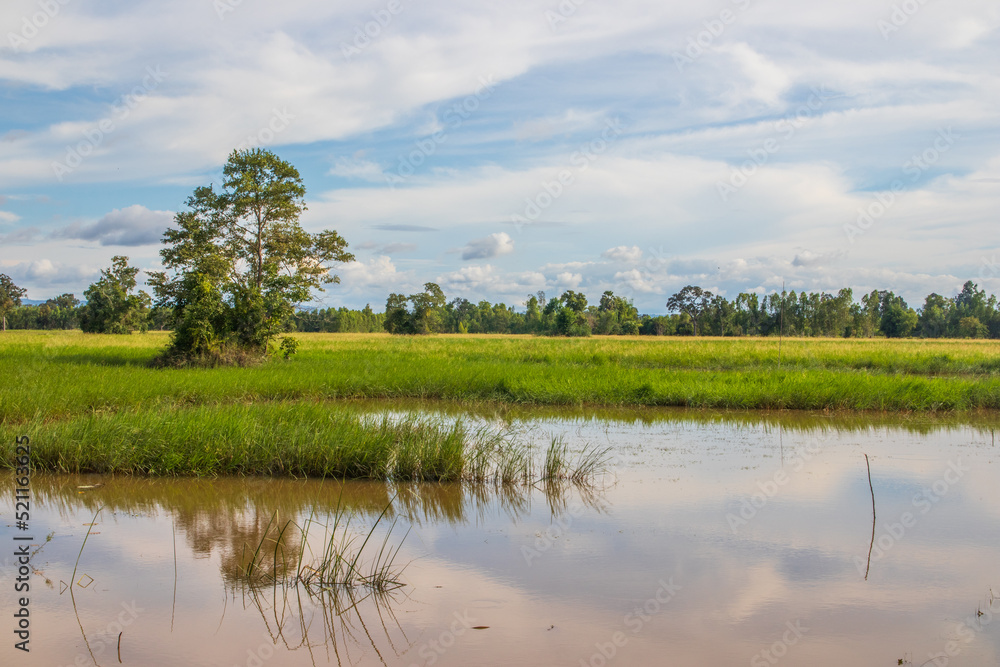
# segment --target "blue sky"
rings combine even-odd
[[[381,307],[390,291],[409,293],[434,280],[451,296],[521,305],[528,293],[577,289],[596,301],[606,288],[633,299],[642,312],[664,313],[667,296],[690,283],[727,295],[787,288],[814,291],[892,289],[918,307],[930,291],[952,296],[967,279],[1000,293],[1000,266],[995,232],[1000,200],[1000,5],[974,0],[810,3],[781,0],[723,0],[709,3],[561,1],[468,2],[397,0],[340,3],[195,0],[86,3],[82,0],[8,0],[0,10],[0,268],[37,299],[83,290],[118,253],[144,269],[158,269],[159,237],[196,186],[216,182],[227,155],[238,146],[264,146],[298,167],[307,187],[306,230],[337,229],[348,241],[357,261],[336,267],[343,282],[317,297],[326,306]]]

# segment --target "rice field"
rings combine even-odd
[[[456,479],[465,474],[479,436],[457,423],[364,418],[344,399],[430,399],[476,404],[552,406],[672,406],[750,410],[806,410],[938,413],[1000,409],[1000,341],[785,339],[752,339],[616,337],[573,339],[491,335],[400,337],[378,334],[298,334],[301,350],[288,362],[278,359],[254,368],[154,369],[148,364],[167,343],[167,333],[116,336],[63,332],[8,331],[0,336],[0,434],[6,441],[24,433],[51,448],[37,451],[36,463],[50,470],[123,472],[145,474],[247,474],[430,479]],[[353,443],[351,456],[330,443]]]

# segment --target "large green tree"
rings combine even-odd
[[[21,299],[26,295],[27,290],[14,284],[13,280],[7,274],[0,274],[0,320],[2,320],[2,330],[6,332],[7,324],[7,314],[14,308],[21,305]]]
[[[714,294],[700,287],[688,285],[670,297],[666,304],[668,311],[686,313],[692,320],[694,327],[694,335],[697,336],[699,318],[712,306]]]
[[[101,271],[101,277],[84,292],[86,303],[80,310],[80,324],[82,331],[90,333],[122,334],[147,330],[149,309],[151,297],[143,291],[134,293],[137,283],[136,277],[140,269],[128,266],[128,256],[114,256],[110,268]]]
[[[298,219],[305,209],[305,188],[297,169],[265,148],[233,151],[224,167],[222,189],[217,193],[212,186],[197,188],[187,202],[189,210],[176,214],[174,226],[163,235],[162,263],[170,272],[155,273],[150,281],[159,299],[158,305],[171,309],[174,331],[170,355],[183,358],[204,357],[220,358],[227,350],[258,357],[267,351],[270,342],[293,316],[295,305],[310,299],[313,289],[321,289],[323,284],[340,282],[328,264],[353,260],[345,240],[332,229],[311,235],[302,229]]]

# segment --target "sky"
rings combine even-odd
[[[786,0],[722,0],[698,3],[579,0],[382,0],[341,2],[238,0],[101,0],[5,0],[0,9],[0,268],[36,300],[83,291],[118,254],[144,270],[159,269],[160,237],[197,186],[220,183],[222,166],[233,149],[266,147],[298,168],[308,192],[301,225],[310,233],[333,228],[347,240],[356,260],[334,267],[342,282],[316,295],[316,305],[383,308],[389,292],[413,293],[436,281],[449,296],[522,306],[529,294],[583,291],[594,304],[606,289],[633,300],[641,313],[664,314],[667,297],[690,283],[731,298],[742,292],[854,290],[855,299],[875,288],[893,290],[917,308],[931,291],[952,297],[968,279],[990,292],[1000,292],[1000,252],[995,234],[1000,197],[1000,3],[981,0],[843,0],[832,4]]]

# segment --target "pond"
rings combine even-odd
[[[6,620],[3,664],[172,666],[177,665],[652,665],[983,665],[1000,663],[1000,489],[993,417],[948,419],[631,410],[479,410],[396,404],[396,409],[435,411],[509,429],[540,447],[560,435],[572,450],[608,448],[608,473],[583,485],[570,482],[513,487],[260,479],[156,479],[34,475],[31,484],[30,654],[14,650],[16,557],[13,495],[3,509],[0,596]],[[351,553],[362,552],[355,566],[362,574],[387,563],[385,588],[294,582],[292,574],[319,570],[331,535]],[[245,574],[251,562],[263,576],[254,583]]]

